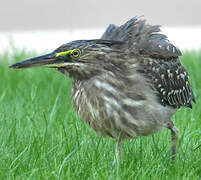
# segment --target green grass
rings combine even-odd
[[[180,130],[180,142],[178,156],[174,165],[170,166],[170,150],[171,146],[170,137],[170,133],[167,129],[153,136],[143,137],[136,140],[126,140],[123,144],[123,159],[118,167],[111,167],[114,156],[114,151],[115,145],[112,139],[108,138],[104,139],[99,137],[91,128],[85,126],[73,110],[70,97],[70,91],[71,81],[55,70],[51,69],[39,68],[23,70],[10,70],[7,66],[11,64],[11,58],[15,61],[19,61],[33,55],[34,54],[15,50],[14,54],[5,53],[0,55],[0,179],[96,179],[201,179],[201,103],[200,99],[201,89],[201,85],[200,81],[201,77],[201,53],[197,52],[186,52],[182,58],[182,62],[188,70],[191,79],[191,83],[197,99],[197,103],[192,110],[185,108],[180,109],[172,118],[177,126]]]

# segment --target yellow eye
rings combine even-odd
[[[72,58],[77,58],[81,55],[81,51],[78,49],[73,49],[70,54]]]

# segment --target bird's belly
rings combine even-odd
[[[93,128],[99,135],[104,136],[108,135],[114,138],[118,138],[121,136],[122,139],[127,138],[135,138],[141,136],[150,135],[166,127],[172,115],[176,110],[172,108],[167,106],[165,107],[159,103],[157,98],[154,93],[150,92],[148,97],[145,98],[137,96],[134,93],[133,98],[128,98],[125,93],[121,92],[121,96],[116,97],[102,95],[95,93],[87,94],[82,88],[80,91],[76,91],[72,94],[72,98],[74,107],[78,114],[84,122]]]
[[[153,134],[161,130],[167,126],[167,124],[170,120],[171,115],[175,112],[175,109],[171,109],[171,108],[158,105],[150,105],[145,103],[137,107],[133,107],[135,110],[131,112],[128,111],[122,107],[121,109],[113,109],[109,112],[107,105],[99,109],[97,107],[87,103],[85,106],[85,111],[80,112],[79,114],[84,122],[94,129],[99,135],[104,136],[108,136],[112,137],[116,139],[120,137],[123,139],[128,138],[136,138],[139,136],[145,136]]]

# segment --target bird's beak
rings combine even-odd
[[[54,68],[56,68],[64,66],[64,60],[61,58],[57,58],[55,53],[51,53],[49,54],[48,54],[41,56],[33,58],[19,62],[10,66],[9,67],[9,68],[18,69],[29,68],[33,67],[44,66]]]

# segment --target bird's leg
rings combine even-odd
[[[113,160],[113,165],[114,167],[117,163],[117,166],[120,162],[122,154],[121,153],[121,143],[120,139],[117,139],[116,142],[115,155],[114,162]]]
[[[176,127],[172,121],[171,120],[168,124],[168,129],[172,130],[171,131],[172,146],[172,154],[171,161],[173,162],[175,159],[177,153],[178,143],[179,131]]]
[[[117,160],[120,160],[122,155],[121,154],[121,142],[119,141],[116,142],[115,155]]]

